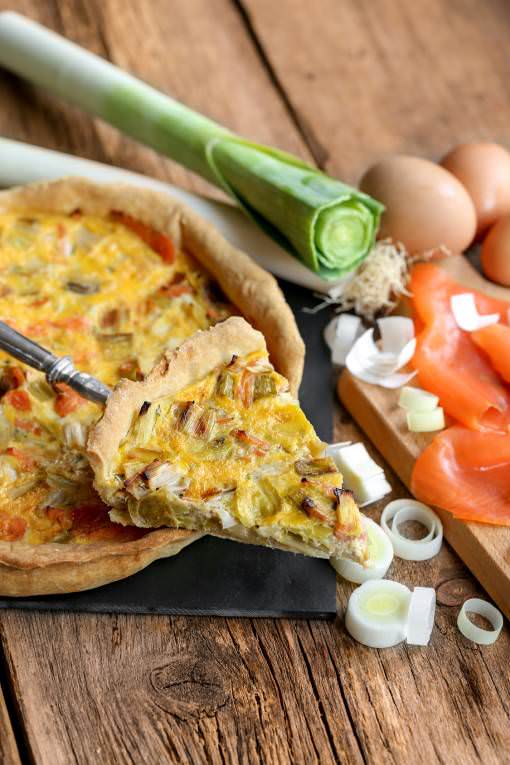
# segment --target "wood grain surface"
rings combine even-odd
[[[78,763],[417,763],[503,763],[510,750],[510,638],[507,630],[493,647],[479,648],[461,638],[454,623],[464,599],[481,590],[446,544],[436,559],[418,566],[397,560],[388,573],[406,585],[434,585],[439,601],[431,646],[373,651],[356,644],[343,630],[342,613],[351,588],[344,583],[338,586],[339,616],[336,623],[5,612],[0,615],[0,642],[5,670],[3,682],[22,760],[43,765]],[[510,144],[509,63],[505,45],[510,33],[510,7],[501,0],[318,0],[313,4],[300,0],[19,0],[14,6],[244,134],[295,152],[353,180],[368,162],[390,149],[440,155],[451,144],[470,135],[491,136]],[[176,166],[105,126],[4,73],[0,77],[0,132],[7,136],[120,165],[201,190],[206,186]],[[363,438],[348,414],[337,412],[337,438]],[[389,470],[396,497],[406,491]],[[12,7],[10,0],[0,0],[0,9]],[[376,506],[369,511],[376,519],[382,508]]]
[[[3,765],[20,765],[20,760],[17,746],[11,722],[1,687],[0,688],[0,762]]]

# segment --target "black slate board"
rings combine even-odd
[[[336,615],[336,576],[328,562],[274,550],[207,537],[192,544],[175,557],[157,561],[130,578],[82,593],[26,598],[0,598],[0,608],[106,613],[152,613],[176,615],[205,615],[294,618],[328,618]],[[321,332],[327,320],[327,312],[311,315],[301,311],[304,306],[311,307],[317,302],[309,291],[281,281],[281,286],[294,312],[307,349],[304,377],[300,393],[302,407],[323,440],[331,440],[333,404],[332,370]]]

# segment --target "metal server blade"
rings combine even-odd
[[[69,357],[56,357],[50,352],[4,323],[0,321],[0,348],[24,363],[40,371],[45,373],[47,381],[52,385],[59,382],[66,383],[83,397],[96,403],[105,404],[111,390],[99,380],[88,374],[77,370]]]

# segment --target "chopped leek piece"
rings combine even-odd
[[[431,432],[444,429],[445,425],[444,411],[443,411],[442,407],[437,407],[432,411],[425,412],[421,411],[408,411],[406,416],[408,428],[412,432]]]
[[[222,373],[219,377],[217,382],[216,391],[218,395],[226,396],[228,398],[234,398],[236,383],[236,376],[232,373],[227,371]]]
[[[301,459],[297,461],[294,466],[297,473],[303,476],[316,476],[331,473],[335,473],[337,470],[336,464],[333,459],[327,457],[309,460]]]
[[[332,456],[338,469],[342,473],[346,487],[354,491],[361,479],[367,480],[384,472],[382,468],[370,457],[365,447],[362,443],[355,443],[337,449],[335,445],[331,445],[326,448],[326,454]]]
[[[150,440],[160,413],[160,407],[155,405],[150,405],[136,421],[135,430],[135,444],[140,445],[146,444]]]
[[[357,504],[363,506],[378,500],[391,491],[391,486],[386,480],[384,471],[370,456],[362,443],[346,444],[341,443],[328,445],[325,453],[333,458],[337,467],[343,478],[343,487],[353,492]]]
[[[411,412],[430,412],[436,409],[439,403],[439,397],[420,388],[409,386],[404,386],[401,391],[398,403],[399,406]]]
[[[100,291],[100,287],[98,283],[94,282],[90,282],[80,281],[74,280],[76,281],[68,281],[66,284],[66,289],[77,294],[84,295],[95,294]]]
[[[107,359],[113,361],[121,361],[132,354],[134,337],[132,333],[98,333],[97,338]]]
[[[253,398],[255,400],[266,397],[276,395],[276,384],[272,374],[270,373],[264,373],[262,374],[257,374],[254,381]]]
[[[63,429],[64,440],[67,446],[71,448],[85,448],[87,437],[87,428],[83,423],[72,421],[64,424]]]
[[[411,645],[428,645],[434,625],[434,621],[436,606],[436,593],[434,588],[430,587],[415,587],[412,594],[408,610],[406,642]]]
[[[364,481],[359,485],[356,491],[353,490],[358,507],[363,507],[377,501],[392,491],[392,487],[386,479],[384,473],[382,473]],[[345,480],[343,485],[346,485]]]
[[[43,379],[40,379],[32,381],[28,384],[28,390],[30,394],[40,402],[43,403],[51,400],[55,398],[55,394],[53,390],[47,382]]]

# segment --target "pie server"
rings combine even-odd
[[[0,348],[24,363],[44,373],[49,384],[53,385],[60,382],[68,385],[72,388],[81,396],[91,401],[101,404],[105,404],[111,391],[107,386],[92,376],[76,369],[70,357],[56,357],[50,352],[4,323],[0,321]]]

